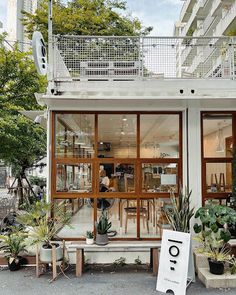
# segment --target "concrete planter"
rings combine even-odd
[[[201,268],[209,268],[209,265],[207,257],[204,255],[203,254],[194,252],[194,256],[195,270],[198,275],[198,269]]]
[[[98,245],[102,245],[100,246],[108,244],[108,236],[107,234],[103,234],[103,235],[97,233],[96,238],[96,244]]]
[[[40,261],[43,262],[48,263],[52,262],[52,248],[45,248],[45,245],[42,245],[40,249]],[[63,251],[60,245],[58,244],[54,244],[56,247],[56,261],[62,260],[63,256]]]

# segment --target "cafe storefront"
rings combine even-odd
[[[180,39],[172,38],[144,38],[140,44],[140,38],[87,37],[69,36],[55,39],[51,78],[46,93],[38,97],[38,103],[47,106],[48,154],[48,199],[53,202],[64,202],[66,210],[73,211],[72,228],[63,227],[58,236],[71,240],[83,240],[87,230],[95,230],[95,224],[101,214],[102,210],[106,210],[112,223],[111,240],[161,240],[162,228],[168,228],[168,223],[163,213],[166,206],[170,206],[170,193],[178,194],[182,186],[192,190],[191,205],[198,208],[207,200],[212,198],[222,203],[228,202],[228,197],[232,190],[232,171],[233,149],[236,143],[236,93],[235,82],[232,76],[209,76],[209,68],[197,69],[202,73],[193,72],[191,76],[179,71],[181,64],[177,64]],[[107,190],[101,189],[101,183],[106,176]],[[188,43],[182,43],[189,52]],[[207,70],[204,77],[202,69]],[[219,42],[214,44],[217,50]],[[176,63],[178,68],[172,66]]]

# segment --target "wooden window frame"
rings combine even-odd
[[[104,193],[99,192],[99,183],[95,180],[99,179],[99,165],[103,163],[116,163],[133,164],[135,169],[135,192],[110,192],[106,194],[106,198],[111,198],[126,199],[133,198],[137,199],[137,238],[112,238],[115,240],[160,240],[160,238],[140,238],[140,199],[148,199],[169,198],[169,192],[164,192],[152,193],[142,192],[142,174],[141,169],[143,163],[149,163],[153,164],[164,163],[176,163],[178,166],[178,183],[182,183],[183,172],[182,171],[182,161],[183,157],[182,153],[183,145],[182,141],[183,137],[182,118],[182,111],[171,111],[149,112],[118,112],[112,111],[108,112],[86,111],[52,111],[51,132],[52,136],[51,141],[51,157],[52,161],[51,178],[51,200],[58,199],[94,198],[94,222],[97,218],[96,200],[102,196],[104,197]],[[91,114],[95,115],[95,124],[94,128],[95,133],[94,138],[95,147],[98,140],[98,115],[105,115],[113,114],[120,115],[127,115],[131,114],[137,116],[136,127],[137,132],[136,137],[136,146],[137,150],[136,154],[137,158],[97,158],[97,147],[95,150],[93,158],[85,158],[71,157],[57,158],[55,154],[56,148],[56,114]],[[140,158],[140,116],[143,115],[179,115],[179,158]],[[92,193],[64,192],[57,192],[56,190],[57,164],[72,165],[80,164],[81,163],[91,163],[92,167]],[[84,238],[73,238],[73,240],[80,240]],[[179,192],[179,184],[178,187]]]
[[[231,163],[232,165],[232,157],[204,157],[204,132],[203,127],[204,115],[208,114],[217,115],[223,114],[227,114],[232,116],[232,136],[233,148],[236,147],[236,111],[201,111],[201,148],[202,170],[202,204],[204,204],[207,199],[219,199],[221,203],[221,199],[226,199],[229,194],[229,192],[217,192],[215,193],[207,192],[206,189],[207,184],[206,179],[206,167],[208,163],[226,163],[224,164]]]

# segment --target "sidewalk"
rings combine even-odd
[[[99,271],[94,272],[88,271],[80,278],[75,277],[74,269],[65,273],[71,278],[68,279],[61,275],[58,278],[55,282],[49,283],[52,274],[45,274],[38,278],[35,277],[35,267],[29,267],[15,272],[11,272],[5,269],[0,271],[0,294],[7,295],[56,295],[60,294],[71,295],[142,295],[160,295],[164,293],[155,291],[156,279],[151,273],[144,270],[134,271],[122,271],[122,270],[115,272],[104,271],[104,272]],[[207,294],[216,295],[220,294],[235,295],[236,293],[236,289],[206,289],[198,280],[196,283],[192,283],[187,291],[187,295],[203,295]]]

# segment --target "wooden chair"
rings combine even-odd
[[[124,208],[125,214],[126,212],[125,221],[125,233],[127,233],[128,221],[130,219],[136,220],[137,218],[137,201],[135,200],[127,200],[127,207]],[[148,210],[146,207],[142,206],[140,208],[140,216],[143,220],[143,226],[145,229],[145,223],[146,225],[148,234],[149,232],[148,215]]]
[[[157,235],[159,230],[160,236],[162,238],[163,229],[172,229],[171,225],[170,225],[165,213],[165,208],[168,206],[172,206],[169,204],[167,204],[163,201],[159,201],[159,202],[156,213],[156,233]]]

